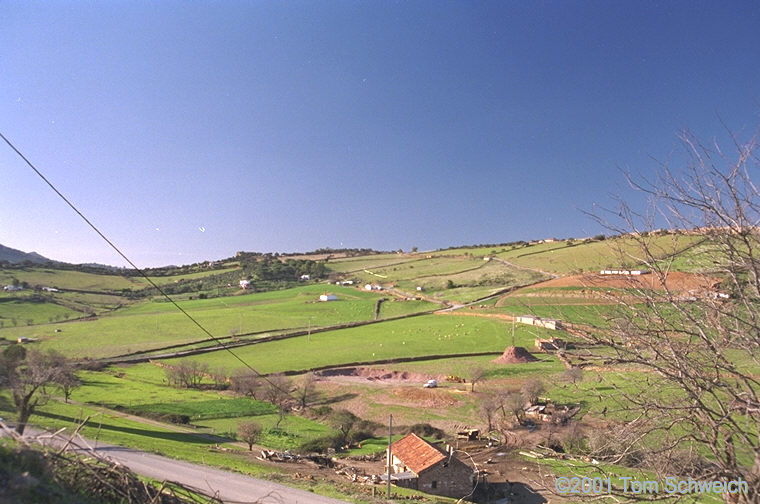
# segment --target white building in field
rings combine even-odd
[[[330,293],[327,293],[320,295],[320,301],[324,302],[337,300],[339,298],[335,295]]]
[[[563,326],[560,320],[544,318],[532,315],[523,315],[516,317],[516,322],[524,324],[529,325],[540,327],[553,330],[561,329]]]
[[[611,275],[634,276],[638,276],[649,273],[647,270],[640,270],[618,269],[606,269],[600,271],[600,275]]]

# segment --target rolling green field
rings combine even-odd
[[[36,285],[61,289],[70,289],[109,292],[130,288],[144,288],[147,284],[141,279],[108,274],[98,274],[76,271],[60,270],[38,267],[29,267],[27,268],[8,268],[0,269],[0,284],[5,285],[11,284],[14,278],[22,282],[27,282],[31,287]]]
[[[76,317],[81,315],[80,313],[55,303],[42,300],[38,301],[31,301],[19,299],[14,299],[4,298],[0,300],[0,327],[7,327],[26,326],[34,324],[48,323],[70,317]]]
[[[332,331],[277,341],[268,342],[236,349],[237,354],[261,373],[306,370],[323,366],[409,357],[422,357],[430,355],[446,355],[482,352],[501,352],[511,342],[511,325],[499,320],[451,315],[426,315],[403,320],[392,321],[361,327]],[[226,351],[216,351],[189,358],[205,362],[212,366],[223,366],[232,369],[240,366]],[[549,333],[544,329],[524,326],[516,328],[516,340],[518,345],[531,346],[536,335]]]
[[[384,268],[419,260],[420,256],[413,254],[406,254],[381,254],[334,259],[330,260],[326,264],[327,269],[334,272],[348,274],[356,272],[363,272],[364,269],[371,269]]]
[[[179,305],[214,335],[228,342],[251,342],[269,335],[312,328],[312,334],[236,347],[234,353],[262,374],[305,372],[310,369],[357,365],[383,372],[413,373],[406,381],[378,383],[360,379],[319,380],[319,404],[358,411],[364,419],[383,421],[390,412],[401,424],[430,423],[452,431],[460,425],[481,425],[480,407],[486,397],[517,391],[530,379],[540,379],[545,385],[544,395],[557,403],[581,405],[578,421],[604,422],[628,420],[630,412],[620,410],[621,393],[643,392],[647,377],[638,369],[587,366],[576,384],[564,380],[565,364],[554,354],[536,354],[538,362],[507,365],[493,362],[513,341],[513,322],[487,315],[535,315],[604,328],[621,308],[578,288],[521,288],[549,278],[549,274],[568,274],[614,266],[638,266],[633,240],[617,238],[600,241],[557,241],[530,245],[471,247],[410,254],[385,254],[329,260],[326,265],[336,278],[357,280],[353,287],[314,282],[271,292],[247,293],[233,288],[212,299],[191,299],[187,292],[178,298]],[[83,416],[92,415],[84,434],[103,440],[236,469],[250,465],[250,457],[231,442],[240,421],[254,419],[265,428],[259,444],[274,449],[295,449],[304,442],[335,432],[317,415],[287,413],[278,428],[276,406],[259,400],[237,397],[230,391],[216,390],[210,376],[196,389],[169,388],[165,371],[153,362],[134,365],[113,365],[101,371],[78,371],[83,385],[73,391],[71,405],[52,399],[40,409],[31,422],[52,428],[73,427]],[[90,292],[62,292],[35,302],[16,293],[0,295],[0,337],[10,341],[22,336],[40,339],[29,348],[55,349],[71,357],[97,359],[184,345],[203,345],[208,337],[170,303],[158,298],[133,298],[117,295],[123,289],[139,290],[145,287],[143,280],[34,267],[0,270],[0,284],[14,281]],[[671,258],[674,270],[701,271],[717,266],[706,259],[711,249],[700,236],[652,236],[652,244],[665,261]],[[171,366],[186,358],[231,373],[243,365],[228,351],[214,351],[181,358],[162,358],[160,362]],[[536,338],[558,337],[573,340],[571,334],[518,324],[514,326],[514,344],[532,350]],[[479,367],[485,372],[474,393],[467,384],[443,382],[435,391],[420,388],[426,376],[454,375],[467,379]],[[231,263],[223,269],[154,277],[162,285],[236,271]],[[447,314],[419,314],[457,303],[468,303],[508,289],[509,293]],[[423,299],[405,300],[385,291],[364,291],[364,282],[390,286]],[[14,418],[7,392],[0,395],[0,416]],[[173,425],[162,421],[169,417],[186,416],[192,426]],[[373,321],[380,298],[378,321],[358,327],[332,328],[344,324]],[[319,302],[322,293],[336,293],[338,301]],[[736,355],[737,365],[751,365],[746,356]],[[230,451],[222,454],[214,448],[219,443]],[[417,314],[421,315],[395,320],[385,319]],[[262,470],[253,464],[247,472]]]
[[[448,257],[467,256],[477,259],[486,256],[498,257],[518,266],[531,269],[561,274],[579,273],[585,271],[593,271],[608,267],[636,267],[641,265],[640,257],[640,248],[632,238],[610,238],[605,240],[560,240],[541,243],[489,246],[483,247],[464,247],[424,253],[435,257],[450,256]],[[655,256],[664,258],[679,254],[690,247],[699,244],[704,238],[699,235],[656,235],[646,238]],[[699,254],[682,254],[683,259],[675,264],[685,267],[684,271],[692,271],[698,267],[697,263],[691,259]]]
[[[585,271],[594,271],[610,267],[641,267],[641,254],[639,245],[631,238],[616,238],[600,241],[591,241],[587,243],[562,241],[533,245],[499,253],[497,256],[522,267],[533,268],[561,274],[579,273]],[[649,237],[649,245],[656,257],[669,257],[701,241],[702,236],[678,235],[665,235]]]
[[[317,300],[327,289],[322,285],[308,285],[288,290],[182,302],[181,306],[216,337],[299,328],[318,327],[373,319],[376,300],[380,298],[380,294],[347,287],[330,286],[329,291],[337,295],[339,300],[324,303]],[[205,334],[170,303],[149,301],[102,316],[94,320],[71,323],[46,324],[42,326],[6,328],[2,334],[13,339],[23,336],[39,338],[42,348],[53,348],[73,357],[99,358],[150,350],[173,344],[189,343],[208,339]],[[431,305],[423,301],[407,301],[397,306],[388,302],[388,314],[381,312],[384,317],[430,309]]]
[[[601,302],[597,299],[591,299],[580,296],[570,296],[565,289],[548,289],[543,292],[526,292],[523,296],[521,290],[517,294],[502,297],[494,304],[490,305],[486,308],[475,310],[481,313],[502,313],[510,315],[534,315],[545,318],[551,318],[575,324],[586,324],[598,327],[606,327],[609,319],[620,314],[620,305]]]
[[[540,272],[513,266],[500,261],[484,261],[482,255],[466,255],[457,250],[450,254],[437,253],[433,254],[423,253],[389,256],[371,256],[367,258],[352,258],[328,263],[330,268],[334,271],[343,273],[343,277],[352,279],[360,284],[379,284],[385,286],[391,285],[400,290],[408,293],[421,294],[432,299],[462,303],[471,302],[488,296],[508,288],[530,284],[549,278]],[[422,288],[421,292],[417,291],[418,286]]]

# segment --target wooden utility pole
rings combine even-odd
[[[515,318],[513,315],[512,320],[512,345],[514,348],[515,344]]]
[[[392,443],[392,415],[389,415],[388,453],[387,468],[387,498],[390,499],[391,497],[391,481],[392,459],[391,445]]]

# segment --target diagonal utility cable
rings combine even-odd
[[[254,372],[256,375],[261,376],[259,372],[246,362],[230,348],[219,339],[212,334],[200,323],[176,302],[141,269],[137,266],[110,240],[72,203],[39,171],[14,145],[13,143],[0,132],[0,136],[5,142],[54,192],[77,214],[113,249],[136,271],[153,287],[165,298],[184,315],[196,325],[200,330],[217,343],[247,368]]]

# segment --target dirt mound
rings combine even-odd
[[[523,363],[537,361],[538,359],[528,352],[525,348],[522,347],[508,346],[500,357],[492,361],[492,362],[504,364]]]

